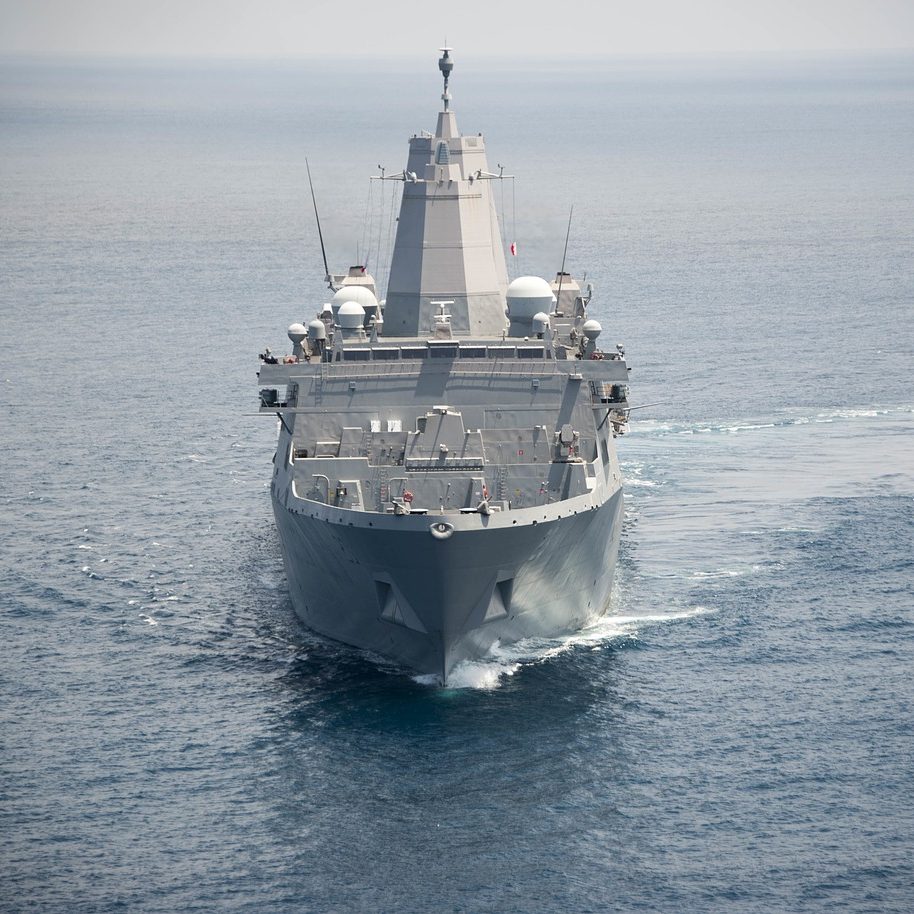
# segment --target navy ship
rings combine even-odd
[[[625,430],[628,414],[628,371],[622,346],[600,349],[601,325],[587,316],[592,290],[561,269],[552,281],[528,275],[509,280],[493,190],[504,177],[489,170],[483,136],[460,134],[450,102],[451,49],[442,49],[439,67],[445,83],[436,128],[410,137],[406,168],[382,180],[401,182],[402,194],[385,300],[380,301],[374,278],[360,266],[327,278],[334,295],[310,320],[288,327],[291,352],[281,358],[266,351],[258,374],[261,413],[279,415],[280,426],[270,494],[293,606],[304,623],[318,633],[384,656],[444,683],[460,661],[482,658],[496,644],[575,631],[607,610],[617,555],[623,504],[621,473],[614,439]]]

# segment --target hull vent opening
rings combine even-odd
[[[427,633],[425,626],[403,597],[391,583],[377,580],[375,582],[379,608],[379,618],[386,622],[404,627],[423,634]]]

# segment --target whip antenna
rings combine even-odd
[[[564,273],[571,226],[574,206],[572,205],[570,209],[567,229],[563,252],[562,265],[562,273]]]
[[[560,299],[563,281],[565,273],[565,267],[572,220],[574,206],[572,205],[570,209],[562,260],[561,269],[559,273],[558,288],[556,295],[556,304],[557,310],[560,306]]]
[[[306,166],[312,200],[316,221],[325,272],[325,280],[332,291],[337,291],[331,280],[324,243],[314,189],[308,160],[306,157]]]

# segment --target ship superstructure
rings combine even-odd
[[[509,283],[494,198],[483,137],[459,135],[448,88],[453,62],[446,48],[439,63],[445,82],[436,131],[411,138],[407,167],[396,177],[404,185],[386,300],[379,304],[374,281],[360,266],[329,280],[336,288],[331,305],[309,322],[288,328],[294,351],[281,360],[268,355],[259,373],[261,410],[281,418],[271,491],[292,601],[304,623],[327,636],[379,653],[444,682],[457,662],[483,656],[494,644],[575,630],[606,610],[615,566],[622,510],[621,475],[613,438],[624,431],[628,413],[628,371],[621,345],[605,353],[597,343],[602,327],[586,315],[591,293],[563,271],[551,282],[527,275]]]

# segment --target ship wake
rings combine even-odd
[[[607,614],[581,630],[554,638],[530,638],[506,645],[496,643],[484,658],[458,662],[448,676],[447,689],[494,690],[504,685],[510,678],[527,667],[549,662],[562,655],[579,650],[599,651],[608,646],[638,640],[644,631],[655,626],[692,618],[708,613],[709,609],[703,606],[696,606],[683,610],[639,615]],[[433,687],[441,687],[440,677],[433,675],[419,675],[412,677],[416,683]]]

